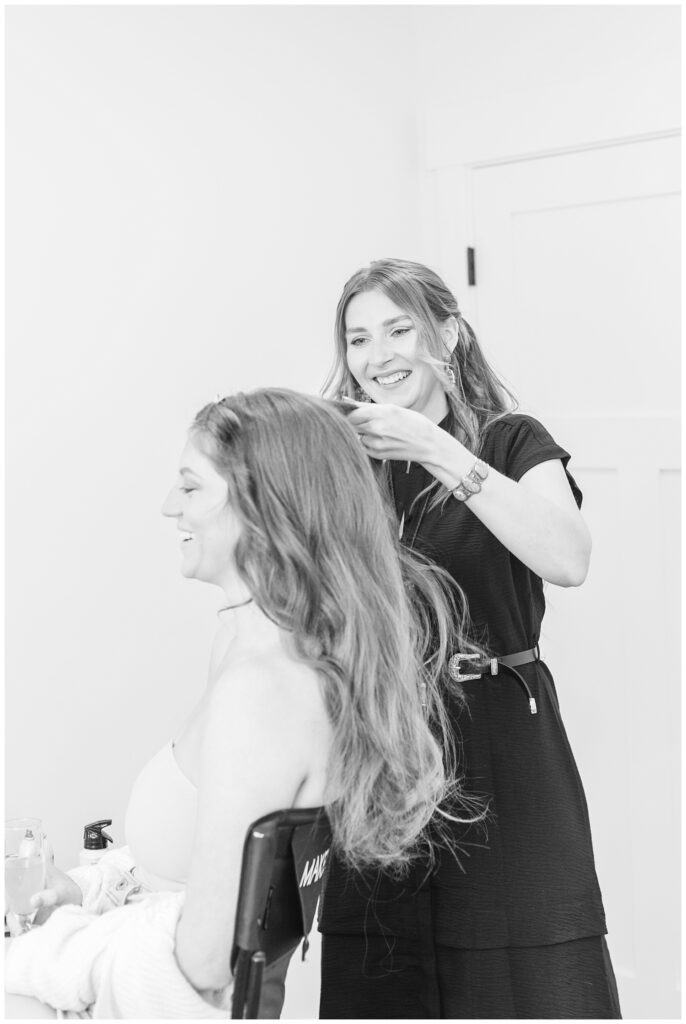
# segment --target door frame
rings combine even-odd
[[[476,287],[469,284],[467,266],[467,248],[474,245],[475,236],[474,206],[472,201],[474,172],[484,168],[524,162],[681,136],[681,128],[665,130],[596,140],[586,143],[519,153],[506,153],[501,156],[482,159],[475,157],[458,162],[442,162],[434,167],[427,167],[425,172],[429,178],[429,188],[437,221],[433,235],[437,247],[435,263],[445,271],[457,294],[461,310],[479,335],[477,298],[478,292],[478,251],[476,255]]]

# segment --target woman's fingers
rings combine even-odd
[[[408,419],[408,411],[392,405],[371,405],[355,410],[349,415],[348,419],[358,432],[371,434],[383,438],[392,438],[397,441],[402,441],[406,436],[411,437],[414,424],[412,420],[413,415],[411,412]]]
[[[383,460],[387,458],[386,447],[383,439],[372,437],[366,434],[359,434],[359,438],[367,455],[373,458]]]
[[[422,430],[428,426],[435,429],[423,415],[389,404],[372,404],[355,409],[348,418],[358,434],[367,453],[377,459],[417,460],[423,450],[417,443],[418,437],[422,436]]]
[[[381,405],[362,405],[350,412],[347,418],[350,423],[357,428],[378,420],[384,416],[384,411],[385,407]]]
[[[53,888],[48,888],[35,894],[31,898],[31,903],[37,912],[34,921],[36,925],[43,925],[56,908],[63,902],[60,898],[58,891]]]
[[[31,905],[36,909],[51,907],[54,907],[58,902],[59,897],[57,891],[53,888],[47,888],[33,895],[30,900]]]

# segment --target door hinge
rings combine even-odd
[[[472,247],[467,247],[467,261],[468,285],[475,286],[476,282],[475,263],[475,249]]]

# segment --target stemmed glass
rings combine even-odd
[[[21,933],[31,928],[37,912],[30,902],[31,896],[45,888],[46,872],[45,839],[40,818],[14,818],[5,822],[5,877],[6,911],[15,914]]]

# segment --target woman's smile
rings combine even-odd
[[[373,401],[380,403],[388,402],[422,413],[437,424],[447,414],[447,401],[444,388],[426,358],[423,344],[413,317],[397,305],[382,291],[372,290],[358,293],[349,301],[345,314],[346,360],[350,372],[359,385]]]
[[[384,375],[377,375],[374,379],[376,383],[384,387],[392,387],[404,382],[411,374],[412,370],[400,370]]]
[[[214,583],[233,593],[236,585],[236,571],[233,555],[241,529],[237,517],[228,504],[227,483],[204,452],[190,437],[183,451],[177,484],[172,488],[163,506],[163,514],[175,518],[180,535],[181,571],[184,576]]]

